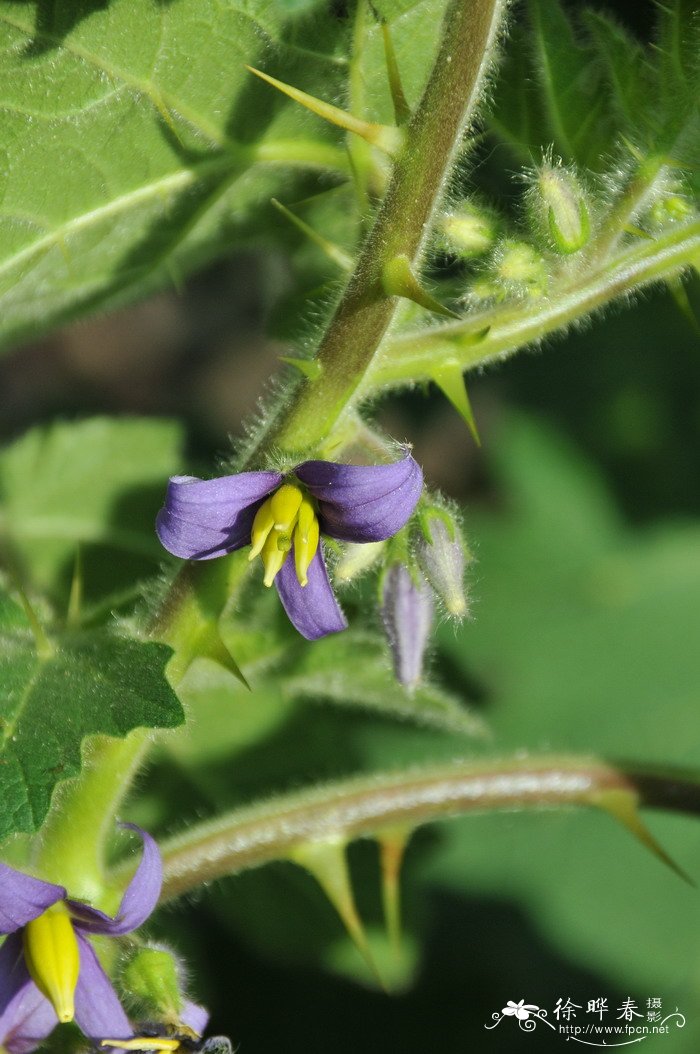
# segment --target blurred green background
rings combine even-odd
[[[225,672],[201,664],[187,680],[185,694],[195,718],[192,738],[173,736],[139,786],[131,812],[160,833],[266,793],[325,778],[430,759],[530,752],[569,751],[697,769],[700,740],[700,349],[697,332],[663,287],[470,381],[470,392],[483,443],[476,449],[461,420],[434,392],[415,392],[385,401],[379,418],[394,437],[410,439],[430,481],[463,506],[465,530],[478,559],[470,577],[474,619],[458,629],[442,624],[429,663],[436,680],[462,695],[493,733],[485,742],[262,690],[246,695]],[[411,843],[404,873],[406,934],[403,961],[393,966],[399,991],[390,997],[378,992],[311,877],[289,865],[275,865],[222,882],[159,916],[158,932],[176,945],[190,962],[193,993],[212,1007],[212,1031],[227,1032],[244,1052],[438,1052],[554,1050],[566,1041],[543,1027],[528,1035],[507,1018],[491,1033],[483,1027],[509,1000],[524,1000],[552,1011],[558,998],[580,1004],[605,996],[613,1022],[623,999],[661,999],[665,1014],[678,1007],[687,1017],[685,1029],[645,1042],[645,1049],[688,1054],[700,1044],[700,896],[603,815],[575,811],[471,817],[420,830]],[[98,414],[151,415],[184,421],[187,461],[206,474],[240,427],[284,351],[290,319],[311,311],[312,294],[327,277],[314,253],[285,229],[280,244],[242,248],[186,285],[110,316],[86,321],[18,350],[0,362],[3,439],[11,440],[36,423]],[[700,825],[693,819],[650,815],[652,832],[685,871],[700,878]],[[376,847],[366,842],[350,851],[360,907],[383,957]],[[647,38],[652,4],[605,4]],[[485,186],[495,168],[509,172],[503,148],[492,145],[475,177]],[[359,590],[346,599],[350,607],[367,607],[372,592]],[[685,287],[700,317],[697,277]]]

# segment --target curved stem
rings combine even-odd
[[[429,379],[444,361],[469,369],[500,359],[604,306],[616,297],[634,290],[651,281],[670,276],[691,262],[700,250],[700,219],[677,228],[647,244],[628,250],[604,266],[573,281],[551,298],[517,303],[513,306],[498,306],[476,313],[461,321],[397,335],[387,345],[366,379],[363,391],[365,396],[378,389]]]
[[[104,896],[107,880],[105,864],[105,844],[113,833],[116,814],[144,757],[153,736],[147,729],[135,729],[123,739],[100,736],[90,736],[83,747],[83,766],[79,776],[64,783],[57,790],[48,816],[34,844],[34,863],[41,877],[66,886],[71,895],[94,903]]]
[[[405,146],[397,159],[391,181],[353,273],[320,345],[317,358],[321,374],[314,380],[304,381],[259,443],[290,452],[305,450],[325,438],[350,403],[395,314],[398,301],[384,292],[381,279],[385,263],[402,254],[412,263],[418,260],[430,231],[430,221],[448,175],[464,129],[474,110],[502,9],[502,0],[450,0],[447,6],[436,60],[421,101],[407,129]]]
[[[357,778],[278,798],[252,808],[237,810],[215,821],[192,828],[161,844],[164,866],[163,900],[173,899],[206,882],[278,859],[288,857],[291,849],[307,842],[334,838],[349,839],[375,835],[395,826],[413,828],[431,820],[477,811],[578,806],[602,807],[619,816],[640,837],[640,829],[625,818],[638,804],[700,815],[700,783],[684,774],[656,774],[648,770],[621,767],[588,757],[556,756],[519,760],[451,763],[397,774]],[[625,813],[617,804],[622,797],[629,803]]]

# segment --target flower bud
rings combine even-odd
[[[183,1001],[179,965],[172,953],[167,948],[149,946],[139,948],[123,969],[122,982],[125,989],[142,1003],[146,1014],[157,1017],[168,1016],[175,1018],[179,1017]]]
[[[379,558],[386,545],[385,541],[358,543],[347,543],[339,560],[334,569],[334,581],[339,584],[346,584],[354,580],[372,567]]]
[[[461,535],[455,523],[447,520],[444,514],[428,514],[425,523],[426,535],[421,535],[416,548],[416,555],[421,571],[436,594],[443,602],[448,614],[461,621],[469,612],[468,602],[464,587],[464,572],[467,561],[471,561],[471,554],[466,552]]]
[[[542,296],[547,288],[548,278],[544,260],[532,245],[525,242],[507,239],[498,248],[494,257],[494,271],[499,283],[510,293],[519,295]]]
[[[414,576],[403,563],[393,563],[387,568],[382,585],[382,597],[381,616],[391,651],[395,675],[398,681],[410,691],[414,691],[421,679],[424,655],[433,622],[433,597],[431,589],[419,575]]]
[[[466,201],[458,208],[442,217],[439,226],[444,236],[447,248],[458,255],[467,258],[482,255],[491,248],[497,235],[497,222],[493,216]]]
[[[687,219],[692,213],[692,206],[688,200],[679,194],[673,193],[662,198],[654,203],[650,212],[651,221],[655,228],[662,228],[671,223],[675,223]]]
[[[550,240],[555,251],[567,255],[577,252],[588,242],[590,235],[590,218],[584,195],[576,179],[571,172],[563,167],[544,163],[538,170],[534,192],[539,197],[538,209],[546,218]]]

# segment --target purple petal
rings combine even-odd
[[[124,823],[119,826],[135,831],[143,839],[143,851],[140,863],[124,894],[116,917],[112,918],[97,909],[78,901],[68,900],[76,929],[86,932],[114,936],[126,934],[139,927],[150,915],[157,904],[162,884],[162,864],[159,850],[156,842],[149,834],[134,824]]]
[[[409,453],[401,460],[391,464],[370,466],[345,465],[322,461],[307,461],[296,468],[295,473],[319,502],[319,519],[322,532],[332,537],[347,541],[364,542],[384,540],[396,534],[405,524],[413,512],[420,496],[423,484],[422,470]]]
[[[56,1014],[50,1003],[39,991],[29,975],[24,960],[22,937],[19,932],[8,937],[0,950],[0,1045],[12,1054],[26,1054],[36,1048],[58,1023]]]
[[[305,588],[301,586],[296,575],[293,552],[289,554],[275,580],[275,584],[288,617],[297,630],[308,640],[316,640],[328,634],[341,631],[347,628],[347,622],[338,604],[329,581],[320,545],[308,569],[308,582]]]
[[[133,1036],[133,1030],[108,977],[105,973],[87,939],[78,932],[77,937],[80,955],[80,970],[75,995],[75,1021],[86,1036],[92,1040],[99,1046],[99,1041],[104,1038],[125,1039]]]
[[[41,914],[50,906],[66,897],[65,888],[41,880],[14,869],[5,864],[0,864],[0,934],[12,933]]]
[[[249,543],[252,524],[259,502],[271,493],[281,482],[282,476],[277,472],[261,471],[236,474],[205,481],[189,476],[172,477],[169,482],[165,502],[156,519],[156,532],[164,548],[175,555],[187,559],[208,559],[224,555]]]
[[[180,1014],[180,1022],[190,1028],[199,1036],[203,1035],[209,1020],[209,1013],[206,1008],[191,1001],[186,1000]]]

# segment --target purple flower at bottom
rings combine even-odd
[[[421,469],[409,453],[392,464],[365,466],[308,460],[286,474],[270,471],[245,472],[206,481],[186,476],[171,477],[164,505],[157,517],[156,530],[162,545],[170,552],[185,559],[204,560],[221,556],[252,544],[250,559],[260,554],[265,570],[265,585],[274,583],[287,614],[296,629],[310,641],[346,628],[347,624],[329,582],[319,535],[358,543],[382,541],[397,533],[407,523],[420,497],[423,482]]]
[[[159,898],[162,881],[162,867],[158,848],[152,837],[133,824],[123,824],[125,828],[136,831],[143,840],[143,854],[138,867],[122,899],[117,915],[113,918],[87,904],[69,898],[66,889],[0,864],[0,934],[7,934],[0,950],[0,1045],[12,1054],[24,1054],[35,1049],[60,1021],[75,1020],[85,1035],[97,1043],[103,1036],[130,1037],[133,1031],[119,1000],[88,939],[90,935],[121,936],[139,927],[152,912]]]

